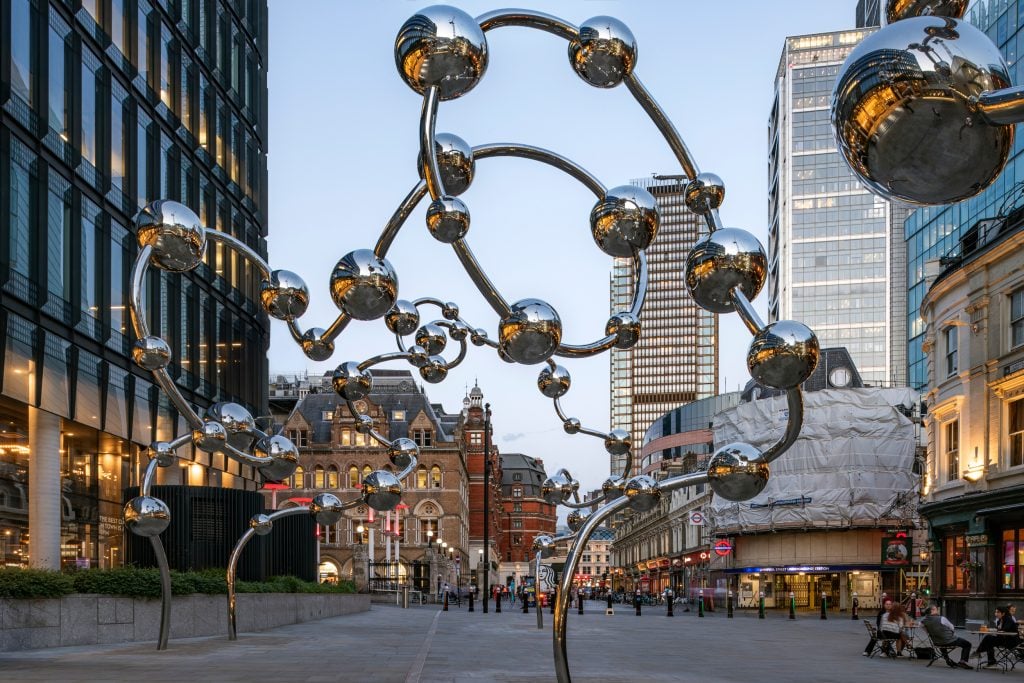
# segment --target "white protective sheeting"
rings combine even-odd
[[[913,406],[918,400],[917,393],[909,389],[864,388],[804,393],[805,417],[798,441],[770,466],[770,479],[764,491],[753,500],[737,503],[713,495],[709,508],[709,521],[716,533],[740,533],[785,528],[833,528],[876,525],[901,516],[890,509],[900,494],[911,495],[917,488],[917,476],[912,473],[916,442],[916,425],[892,406]],[[714,441],[716,448],[739,440],[764,450],[780,438],[786,426],[788,410],[784,395],[745,403],[717,414],[714,420]]]

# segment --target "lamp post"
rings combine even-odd
[[[489,529],[489,512],[490,498],[489,494],[491,470],[490,455],[490,424],[491,412],[489,403],[486,403],[484,413],[484,485],[483,498],[484,510],[483,518],[484,522],[483,541],[484,580],[482,582],[482,594],[489,595],[489,542],[490,538]],[[488,614],[488,602],[485,598],[483,602],[483,612]]]
[[[428,541],[428,548],[432,547],[433,537],[433,532],[432,530],[428,528],[427,532],[426,530],[426,534]]]
[[[362,545],[365,528],[361,521],[356,528],[357,540],[357,545]],[[370,576],[369,557],[367,560],[367,571],[366,575],[367,587],[367,592],[370,593]]]

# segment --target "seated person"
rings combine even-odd
[[[881,624],[883,617],[892,607],[892,600],[886,599],[883,604],[882,608],[878,613],[876,617],[876,632],[881,630]],[[874,638],[870,638],[868,643],[863,653],[864,656],[870,656],[878,639]]]
[[[970,655],[971,643],[966,639],[956,637],[954,627],[951,622],[943,616],[939,616],[939,610],[937,606],[932,606],[927,609],[927,614],[921,622],[935,646],[957,646],[961,648],[961,655],[959,663],[954,663],[946,656],[946,662],[951,667],[959,666],[966,669],[971,668],[967,661]]]
[[[897,645],[896,654],[899,655],[907,644],[907,639],[903,631],[903,627],[909,623],[909,618],[905,610],[901,604],[894,604],[888,612],[882,617],[881,624],[881,635],[884,640],[897,640]]]
[[[995,648],[1013,648],[1021,641],[1017,635],[1017,623],[1013,616],[1009,614],[1009,609],[1004,607],[996,607],[995,612],[995,625],[997,633],[985,636],[979,645],[977,651],[979,658],[982,652],[987,654],[986,667],[998,666],[995,657]]]

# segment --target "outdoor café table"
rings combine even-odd
[[[1004,671],[1011,666],[1010,658],[1014,649],[1013,647],[1007,647],[996,645],[993,652],[996,662]],[[980,630],[972,633],[978,637],[979,643],[988,635],[997,636],[1011,636],[1017,639],[1018,635],[1016,632],[1002,632],[989,629],[990,630]],[[976,669],[980,669],[988,661],[987,655],[979,656]]]
[[[903,631],[907,638],[907,646],[910,656],[916,657],[916,648],[921,647],[930,647],[930,642],[927,637],[926,632],[923,628],[920,622],[912,622],[902,627]]]

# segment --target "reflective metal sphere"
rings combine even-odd
[[[277,482],[284,480],[293,475],[297,467],[299,459],[299,450],[292,441],[282,435],[278,434],[263,437],[257,440],[252,453],[258,457],[269,457],[273,459],[271,463],[258,466],[259,471],[265,480]]]
[[[657,483],[653,478],[646,475],[640,475],[627,480],[623,493],[629,500],[629,507],[638,512],[647,512],[654,508],[660,500],[662,493]]]
[[[405,336],[410,334],[415,331],[419,324],[420,316],[417,308],[410,301],[398,299],[393,306],[385,315],[385,324],[390,331],[400,336]]]
[[[573,510],[568,514],[566,523],[572,533],[578,532],[586,522],[589,516],[580,512],[579,510]]]
[[[401,501],[402,488],[401,484],[395,475],[385,470],[376,470],[364,478],[362,486],[362,499],[370,507],[378,511],[385,511],[392,510]]]
[[[453,134],[447,133],[435,133],[435,152],[438,168],[445,193],[452,196],[460,195],[471,185],[475,171],[475,161],[473,157],[472,148],[465,140]],[[422,154],[417,154],[417,167],[420,171],[422,176]]]
[[[569,500],[573,493],[578,491],[579,482],[562,473],[557,473],[544,480],[541,487],[541,495],[549,504],[557,506]]]
[[[334,342],[324,339],[325,330],[321,328],[310,328],[303,333],[300,343],[300,347],[305,355],[312,360],[317,361],[323,361],[330,358],[334,351]]]
[[[268,515],[260,513],[254,515],[250,518],[249,525],[256,535],[265,536],[272,532],[273,522]]]
[[[630,185],[624,185],[607,190],[604,197],[593,207],[590,217],[592,235],[599,248],[608,255],[620,257],[631,257],[635,250],[645,249],[656,237],[660,223],[660,215],[657,203],[653,195],[643,188]]]
[[[561,340],[562,324],[558,313],[547,303],[538,299],[524,299],[511,305],[509,315],[500,321],[498,330],[499,350],[515,362],[523,364],[535,364],[545,361],[554,354]]]
[[[714,173],[700,173],[687,184],[685,191],[685,204],[692,212],[703,216],[720,207],[724,199],[725,190],[723,180]]]
[[[629,433],[621,429],[613,429],[606,437],[604,441],[604,445],[607,452],[611,455],[623,455],[629,452],[631,445],[631,437]]]
[[[556,545],[553,537],[549,535],[543,534],[535,537],[532,545],[532,549],[535,554],[539,552],[542,559],[548,559],[555,555]]]
[[[431,202],[426,210],[426,224],[431,235],[440,242],[448,244],[460,239],[466,235],[470,226],[470,215],[467,206],[460,200],[452,196],[446,196]]]
[[[444,329],[435,323],[429,323],[420,327],[416,332],[415,339],[416,345],[423,347],[428,355],[436,355],[443,352],[447,343],[447,337]]]
[[[966,11],[969,0],[887,0],[884,12],[887,24],[891,24],[904,19],[921,16],[940,16],[958,18],[962,18]]]
[[[763,491],[769,479],[769,465],[763,461],[761,451],[749,444],[736,441],[717,450],[709,461],[707,473],[710,487],[716,495],[731,501],[744,501],[752,499]]]
[[[568,55],[572,67],[583,80],[596,87],[607,88],[616,86],[633,71],[637,60],[637,44],[632,32],[623,22],[609,16],[597,16],[584,21],[579,28],[579,37],[569,42]]]
[[[331,276],[330,287],[332,299],[337,307],[351,317],[360,320],[372,320],[384,316],[396,303],[398,291],[398,281],[396,272],[386,259],[377,257],[372,250],[361,249],[350,252],[339,260]]]
[[[442,314],[445,319],[451,321],[456,321],[459,316],[459,308],[457,304],[453,302],[445,302],[445,303],[442,309]]]
[[[309,511],[311,516],[313,516],[318,524],[326,526],[330,526],[336,524],[340,519],[343,513],[343,505],[340,499],[333,494],[327,493],[321,493],[314,496],[309,505]]]
[[[537,383],[538,388],[544,396],[554,399],[563,395],[570,389],[571,383],[571,377],[568,371],[559,364],[553,369],[549,366],[542,369],[538,376]]]
[[[563,428],[566,433],[571,435],[579,433],[582,427],[580,420],[574,417],[570,417],[563,422]]]
[[[141,368],[150,371],[166,368],[171,359],[171,348],[164,339],[154,336],[148,336],[135,341],[132,350],[132,359]]]
[[[481,328],[477,328],[471,333],[470,338],[471,342],[476,346],[484,346],[488,337],[487,331]]]
[[[332,376],[332,388],[344,399],[354,401],[365,397],[372,389],[373,379],[369,371],[360,371],[358,362],[349,361],[338,365]]]
[[[373,430],[373,419],[367,415],[360,415],[356,417],[356,422],[354,426],[355,430],[359,433],[368,434]]]
[[[941,17],[919,17],[900,20],[865,38],[848,56],[837,79],[832,102],[832,123],[841,154],[864,185],[883,197],[921,204],[941,204],[962,201],[983,191],[1001,173],[1013,143],[1014,127],[989,124],[972,101],[985,91],[1007,88],[1012,83],[1000,52],[986,35],[968,23]]]
[[[426,381],[430,383],[440,383],[445,379],[448,373],[447,363],[444,358],[440,356],[433,355],[428,357],[426,364],[419,368],[420,375]]]
[[[210,406],[205,413],[208,420],[219,422],[226,430],[228,443],[233,447],[244,452],[248,451],[254,438],[255,420],[249,411],[237,403],[225,402],[219,402]]]
[[[634,347],[638,341],[641,331],[641,322],[639,318],[628,311],[624,311],[615,314],[610,317],[606,325],[605,332],[608,335],[615,335],[616,339],[614,343],[616,348],[623,349],[628,349]]]
[[[394,440],[388,450],[389,459],[392,465],[402,470],[409,466],[413,461],[413,459],[418,457],[419,452],[419,448],[412,439],[402,437]]]
[[[472,332],[470,328],[463,321],[455,320],[451,322],[449,329],[449,335],[452,340],[461,342],[467,338]]]
[[[418,345],[412,345],[406,350],[410,354],[409,358],[409,362],[413,367],[421,368],[427,365],[429,361],[429,356],[424,348]]]
[[[395,40],[395,61],[400,75],[413,90],[422,95],[430,86],[438,86],[441,100],[452,100],[474,88],[486,70],[488,61],[488,49],[484,32],[470,15],[454,7],[435,5],[421,10],[404,23]]]
[[[132,499],[124,506],[123,515],[124,523],[128,530],[134,534],[143,537],[151,537],[159,535],[168,527],[171,519],[170,510],[166,503],[159,499],[151,496],[139,496]]]
[[[805,325],[797,321],[783,320],[766,325],[752,340],[747,357],[747,367],[753,379],[762,385],[778,389],[790,389],[795,388],[808,379],[813,372],[818,362],[820,354],[819,342],[813,331]]]
[[[295,273],[285,270],[276,270],[271,273],[269,280],[262,280],[260,288],[260,301],[267,314],[276,319],[289,321],[302,316],[307,309],[309,302],[309,290],[303,279]]]
[[[751,234],[743,230],[732,228],[725,228],[709,234],[697,241],[688,253],[685,266],[685,282],[690,295],[701,308],[714,313],[727,313],[735,310],[729,293],[737,286],[749,300],[753,301],[762,288],[767,276],[767,257],[759,241]]]
[[[606,479],[602,485],[602,491],[606,497],[606,502],[609,502],[622,496],[627,482],[623,477],[614,475]]]
[[[201,427],[192,431],[192,440],[194,445],[200,450],[210,453],[223,450],[227,440],[228,434],[224,427],[220,422],[214,421],[205,421]]]
[[[189,208],[177,202],[168,200],[159,200],[149,204],[136,215],[134,219],[137,231],[137,238],[141,247],[149,246],[153,249],[150,260],[153,265],[164,270],[175,272],[186,272],[195,268],[203,259],[206,246],[206,234],[198,216]]]
[[[174,449],[172,449],[169,443],[161,441],[156,441],[151,443],[147,450],[147,454],[150,459],[156,460],[159,467],[167,467],[173,464],[176,459],[176,454]]]

